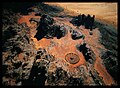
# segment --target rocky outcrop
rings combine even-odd
[[[34,37],[38,39],[36,40],[39,40],[43,38],[50,38],[57,37],[59,40],[62,36],[63,38],[67,32],[66,31],[65,27],[63,26],[58,25],[54,23],[54,19],[48,15],[42,15],[41,19],[40,20],[40,24],[36,30],[37,30],[37,32],[35,36]]]
[[[38,18],[32,18],[29,20],[31,22],[29,23],[36,22],[38,26],[40,19]]]
[[[73,40],[77,40],[83,38],[84,40],[84,35],[82,33],[75,30],[73,30],[71,34],[71,36]]]
[[[49,54],[45,49],[41,48],[39,48],[37,52],[36,59],[36,60],[39,59],[44,59],[50,61],[48,62],[52,62],[56,59],[55,58],[54,56]]]
[[[116,75],[118,71],[117,72],[118,64],[117,59],[114,55],[113,52],[112,52],[108,50],[109,51],[107,51],[103,54],[101,58],[103,59],[103,62],[106,68],[111,75],[112,76],[113,76],[115,80],[118,80],[118,76]]]
[[[65,71],[61,68],[57,68],[55,72],[53,73],[48,72],[50,73],[48,73],[46,85],[52,85],[50,86],[61,85],[67,85],[67,83],[69,79],[69,78],[66,71]]]
[[[83,14],[81,15],[82,14],[79,15],[75,17],[70,21],[73,25],[78,26],[84,25],[85,27],[86,28],[91,30],[89,31],[92,31],[94,24],[95,15],[94,14],[92,18],[89,14],[87,16]]]
[[[107,50],[106,52],[101,51],[101,57],[103,60],[103,62],[107,70],[113,78],[117,81],[118,80],[118,76],[115,74],[117,74],[118,66],[118,58],[117,60],[118,53],[117,49],[118,47],[117,32],[115,28],[108,24],[103,24],[102,22],[98,21],[96,21],[95,24],[99,29],[100,33],[101,33],[101,37],[100,42],[103,46],[104,45]]]
[[[8,10],[8,15],[5,15],[5,18],[4,15],[6,13],[3,13],[3,26],[2,31],[3,31],[2,35],[3,39],[2,44],[2,76],[3,74],[2,80],[3,78],[2,84],[5,85],[22,85],[22,81],[25,79],[28,79],[30,71],[32,67],[32,65],[34,61],[34,56],[36,53],[36,51],[33,44],[32,43],[31,38],[30,40],[29,29],[28,27],[24,25],[20,25],[16,24],[15,19],[17,18],[17,14],[13,16],[15,17],[10,16],[13,14],[9,14],[9,12]],[[9,21],[7,23],[9,25],[6,25],[6,22],[5,20],[10,20],[8,19],[11,19],[10,23]]]
[[[81,44],[83,45],[78,45],[76,46],[79,51],[82,52],[86,60],[87,61],[88,61],[93,64],[96,58],[95,54],[86,43]]]
[[[33,8],[26,11],[25,11],[27,15],[29,11],[30,12],[35,12],[35,16],[36,15],[42,16],[41,19],[32,18],[28,21],[32,22],[36,22],[38,24],[37,33],[35,36],[38,40],[45,38],[50,39],[50,45],[47,49],[45,48],[40,48],[36,51],[33,41],[31,40],[30,29],[25,23],[20,24],[16,24],[19,17],[19,15],[14,13],[10,10],[4,10],[2,20],[3,24],[2,31],[2,62],[2,84],[6,86],[7,85],[15,85],[19,86],[24,85],[29,85],[34,86],[32,85],[42,86],[46,85],[51,86],[55,85],[56,86],[65,85],[69,86],[90,85],[105,85],[103,79],[99,74],[94,68],[94,63],[96,59],[96,55],[95,54],[87,44],[82,42],[83,44],[75,46],[79,51],[75,51],[79,53],[79,52],[80,51],[82,53],[85,58],[85,64],[79,65],[81,66],[74,66],[76,67],[72,66],[82,60],[80,59],[78,55],[74,53],[70,53],[71,51],[62,58],[56,58],[56,56],[49,53],[48,48],[50,49],[52,47],[58,48],[59,44],[55,41],[51,41],[53,37],[57,37],[57,39],[59,39],[65,36],[68,32],[71,33],[71,37],[73,40],[77,40],[83,38],[84,40],[84,35],[80,32],[74,29],[73,29],[68,25],[63,24],[58,21],[53,19],[51,16],[47,15],[42,15],[46,12],[52,11],[49,13],[51,14],[55,11],[55,12],[59,12],[59,8],[55,7],[55,8],[50,7],[50,8],[46,7],[49,5],[45,5],[42,3],[39,4],[42,6],[36,6]],[[108,43],[106,38],[105,36],[102,37],[106,43],[106,44],[110,45],[111,44],[111,46],[105,46],[110,49],[110,50],[106,52],[102,52],[101,56],[106,67],[108,71],[113,77],[117,78],[116,73],[117,75],[117,65],[118,65],[116,57],[118,53],[114,50],[117,50],[117,46],[114,44],[118,42],[116,41],[114,42],[116,35],[116,34],[109,31],[105,29],[110,35],[107,36],[111,39]],[[74,19],[73,24],[78,25],[76,26],[85,25],[86,27],[91,29],[88,24],[84,23],[86,22],[89,23],[91,27],[94,24],[90,23],[91,15],[86,18],[83,14]],[[112,41],[113,45],[109,42]],[[105,33],[102,29],[103,34]],[[88,21],[84,21],[87,19]],[[85,17],[86,19],[83,18]]]

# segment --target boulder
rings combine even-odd
[[[80,32],[76,32],[78,31],[73,30],[71,36],[73,40],[75,40],[83,38],[83,34]]]
[[[66,28],[63,26],[56,26],[59,28],[54,31],[56,31],[55,35],[56,33],[55,37],[56,35],[57,39],[61,39],[60,38],[65,36],[67,32]]]
[[[91,30],[91,32],[94,24],[95,15],[94,14],[92,18],[90,14],[87,15],[87,16],[83,14],[81,15],[81,14],[75,17],[70,21],[73,25],[78,26],[84,25],[85,27],[86,28]]]
[[[35,36],[34,37],[38,39],[36,40],[39,40],[43,38],[44,36],[44,38],[48,38],[49,39],[50,38],[57,37],[57,39],[61,39],[59,38],[64,37],[67,32],[65,27],[64,26],[60,26],[60,25],[54,23],[54,19],[48,15],[43,15],[40,20],[40,24],[36,30],[38,30]]]
[[[32,22],[33,21],[39,23],[40,21],[40,19],[38,18],[32,18],[28,21]]]

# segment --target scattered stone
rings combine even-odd
[[[80,32],[76,32],[78,31],[73,30],[71,36],[73,40],[75,40],[83,38],[83,34]]]
[[[95,54],[94,53],[88,46],[86,43],[81,44],[83,45],[78,45],[76,46],[79,51],[82,52],[87,62],[90,58],[93,62],[94,62],[96,58]]]
[[[93,35],[93,32],[90,31],[89,34],[92,35]]]
[[[34,58],[30,58],[33,56],[35,56],[35,48],[33,48],[34,46],[29,43],[34,41],[30,41],[30,35],[28,33],[28,28],[26,24],[17,24],[17,19],[13,19],[18,15],[9,14],[9,12],[8,10],[8,15],[4,15],[7,17],[4,18],[3,16],[4,20],[9,20],[11,20],[7,22],[7,26],[6,24],[5,26],[6,23],[3,23],[4,27],[2,28],[3,32],[2,38],[3,36],[2,48],[3,56],[2,61],[5,63],[2,63],[2,66],[4,66],[2,70],[3,70],[3,85],[23,85],[21,84],[22,80],[28,79],[29,77],[30,71],[32,67],[32,63],[34,62]],[[24,58],[26,59],[28,63],[25,62]],[[2,21],[4,22],[6,21]],[[5,78],[7,79],[4,79]]]
[[[37,25],[40,21],[40,19],[38,18],[32,18],[28,21],[32,22],[33,21],[37,23]]]

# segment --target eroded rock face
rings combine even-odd
[[[114,53],[110,51],[106,51],[102,56],[103,62],[106,67],[108,71],[114,78],[116,81],[118,79],[117,74],[116,76],[117,72],[118,64],[117,59],[116,59],[114,54],[112,54]]]
[[[41,19],[40,20],[40,24],[36,30],[38,30],[35,36],[35,39],[36,37],[38,41],[39,40],[43,38],[50,38],[57,37],[59,40],[62,36],[63,38],[67,32],[66,31],[65,27],[63,26],[58,25],[54,23],[54,19],[48,15],[42,15]]]
[[[29,79],[23,81],[23,85],[30,85],[43,86],[45,85],[46,75],[45,77],[46,71],[46,67],[44,66],[39,66],[40,63],[37,65],[34,64],[31,70],[30,74]]]
[[[76,46],[79,51],[82,52],[86,60],[87,61],[88,61],[93,64],[94,60],[95,62],[96,57],[94,53],[86,43],[81,44],[83,45],[78,45]]]
[[[75,17],[70,21],[73,25],[78,26],[84,25],[85,27],[86,28],[91,30],[92,31],[94,24],[95,15],[94,14],[92,18],[89,14],[87,16],[83,14],[81,15],[81,14]]]
[[[84,37],[82,33],[80,32],[76,32],[78,31],[73,30],[71,36],[73,40],[77,40],[83,38],[84,40]]]
[[[52,19],[51,17],[47,15],[43,15],[40,20],[40,24],[36,30],[38,30],[35,36],[35,39],[36,37],[38,41],[39,40],[46,36],[47,34],[50,35],[48,33],[50,32],[48,31],[53,31],[51,28],[51,24],[52,26],[54,19],[53,21],[53,17]]]
[[[118,64],[118,59],[117,58],[118,54],[117,50],[118,46],[117,33],[115,28],[108,24],[103,24],[102,22],[98,21],[99,22],[95,22],[95,25],[98,27],[101,34],[101,36],[100,43],[105,46],[105,48],[108,50],[104,52],[102,50],[101,55],[101,57],[103,61],[104,65],[105,66],[107,70],[114,79],[117,80],[118,78],[116,74],[117,74]]]
[[[38,18],[32,18],[29,20],[32,24],[32,22],[36,22],[38,26],[40,19]]]
[[[55,72],[53,73],[48,73],[46,85],[50,85],[52,86],[55,85],[53,86],[58,85],[67,85],[67,83],[69,79],[69,78],[66,71],[65,71],[61,68],[57,68]]]
[[[3,80],[3,84],[6,85],[36,85],[40,86],[45,85],[69,85],[69,86],[73,85],[77,86],[80,85],[89,84],[89,82],[85,81],[88,77],[89,79],[89,75],[87,75],[88,71],[84,70],[82,71],[80,66],[80,70],[78,70],[78,73],[77,72],[74,74],[78,75],[76,74],[82,74],[81,76],[77,78],[72,75],[71,74],[72,71],[66,71],[62,68],[62,65],[54,65],[56,64],[55,59],[58,59],[54,56],[52,55],[47,52],[46,49],[42,48],[40,48],[36,51],[34,47],[34,45],[32,45],[32,41],[30,40],[30,36],[28,33],[29,29],[26,25],[22,24],[23,25],[19,25],[19,31],[16,31],[15,35],[13,36],[9,39],[6,38],[6,40],[3,47],[7,47],[2,49],[4,49],[3,56],[3,75],[4,73]],[[44,24],[46,24],[48,27],[45,28],[51,28],[51,30],[55,29],[54,30],[54,31],[45,30],[46,31],[42,30],[42,31],[38,29],[38,31],[41,31],[41,33],[47,33],[44,37],[48,38],[51,36],[57,37],[58,39],[65,36],[66,32],[67,34],[66,28],[63,24],[63,26],[56,24],[52,23],[52,19],[46,16],[45,15],[46,21]],[[72,30],[71,35],[73,38],[77,39],[81,38],[82,34],[79,33],[79,32]],[[79,60],[80,59],[78,57],[73,55],[73,56],[70,57],[71,61],[73,64],[78,62]],[[79,50],[85,55],[89,50],[88,51],[85,45],[83,48],[82,50],[80,45]],[[14,28],[16,30],[17,23],[16,26],[11,27]],[[90,81],[90,83],[95,83],[93,82],[95,81]],[[76,62],[76,60],[74,61],[75,58],[78,59]],[[87,59],[91,59],[90,58],[86,58],[86,60],[88,61]],[[44,26],[43,26],[39,28],[44,28]],[[23,28],[26,30],[21,30]],[[87,50],[87,52],[85,51],[83,50]],[[61,67],[57,67],[57,66],[61,66]],[[62,59],[61,62],[59,63],[62,63]],[[86,69],[86,67],[83,68]],[[6,29],[7,30],[10,28]],[[74,69],[76,69],[75,67]],[[92,76],[91,79],[92,80]],[[9,52],[6,52],[7,51]],[[93,59],[92,60],[93,62]]]
[[[8,19],[9,17],[14,21],[11,21],[11,23],[8,22],[9,25],[4,25],[3,23],[3,27],[2,29],[3,33],[3,37],[2,35],[4,41],[2,43],[2,66],[3,82],[2,80],[3,85],[22,85],[22,80],[27,79],[28,79],[31,68],[34,61],[34,57],[33,56],[35,55],[36,51],[34,47],[31,43],[32,41],[30,39],[30,35],[28,33],[28,27],[24,25],[20,25],[16,24],[15,19],[14,20],[10,14],[4,16],[9,16],[2,20]],[[18,15],[14,16],[15,17]]]
[[[6,12],[7,15],[4,17],[3,24],[3,37],[4,37],[2,45],[3,50],[2,55],[3,55],[2,66],[2,72],[3,78],[2,76],[3,81],[2,84],[5,85],[19,85],[17,86],[26,85],[33,85],[42,86],[47,85],[51,86],[56,85],[56,86],[65,85],[71,86],[88,85],[105,85],[104,81],[103,80],[94,68],[94,63],[96,59],[96,57],[94,53],[88,45],[84,43],[77,46],[76,45],[75,51],[79,52],[83,52],[82,53],[85,58],[85,64],[81,64],[76,66],[72,66],[78,63],[81,59],[76,52],[75,54],[69,52],[68,55],[64,54],[63,53],[63,57],[60,58],[53,55],[48,52],[46,48],[39,48],[37,51],[33,42],[30,38],[29,32],[30,28],[24,23],[20,25],[16,24],[15,19],[13,19],[11,15],[9,18],[9,11],[8,13]],[[31,22],[33,21],[38,23],[39,25],[37,29],[38,31],[35,37],[39,40],[43,38],[46,38],[51,40],[53,40],[49,38],[57,37],[57,39],[64,38],[68,31],[69,32],[71,33],[70,41],[76,41],[82,38],[84,39],[83,33],[82,35],[81,32],[76,31],[76,29],[72,29],[70,26],[62,24],[63,23],[58,23],[58,21],[47,15],[42,15],[42,17],[39,23],[39,19],[32,19],[28,20]],[[114,67],[117,62],[116,60],[112,59],[111,54],[110,52],[106,52],[103,56],[103,58],[107,58],[105,60],[106,64],[109,64],[108,67],[112,66],[112,72],[115,67]],[[84,15],[79,15],[78,17],[79,23],[76,25],[85,25],[84,22]],[[56,41],[49,41],[52,42],[50,47],[47,48],[53,47],[58,45],[59,46]],[[10,14],[14,14],[11,11]],[[58,47],[56,47],[57,49],[58,51]],[[70,45],[67,46],[70,47]],[[36,11],[37,12],[38,8]]]
[[[47,61],[51,62],[55,60],[55,57],[47,52],[45,49],[41,48],[39,48],[37,52],[36,59],[36,60],[43,59],[47,60]]]

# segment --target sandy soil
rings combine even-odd
[[[46,4],[54,5],[58,5],[66,9],[67,9],[72,12],[71,15],[75,15],[75,13],[78,14],[82,13],[80,14],[86,14],[87,15],[88,14],[95,15],[97,19],[99,19],[107,23],[109,23],[113,25],[113,27],[114,25],[116,29],[117,27],[117,18],[118,20],[117,14],[117,10],[118,12],[117,5],[118,7],[117,3],[79,3],[81,2],[75,3],[55,3],[51,2],[53,3],[48,3]]]
[[[82,42],[82,40],[72,40],[70,36],[70,33],[69,33],[64,37],[60,39],[59,40],[55,38],[51,39],[46,39],[44,38],[39,41],[38,42],[36,38],[34,38],[35,33],[36,35],[35,25],[33,25],[29,22],[30,18],[41,18],[37,16],[34,16],[33,14],[29,14],[31,15],[23,16],[18,20],[18,23],[21,23],[26,22],[29,27],[31,27],[31,29],[34,29],[30,31],[31,35],[31,37],[33,40],[35,44],[36,49],[40,48],[44,48],[51,54],[58,58],[62,58],[63,59],[67,53],[72,52],[78,54],[81,59],[80,60],[77,64],[73,65],[70,65],[70,68],[82,65],[86,63],[86,62],[83,55],[81,54],[83,53],[78,52],[76,49],[75,45],[77,44],[81,44]],[[84,29],[80,30],[85,36],[85,40],[86,42],[91,48],[95,53],[96,57],[97,57],[94,65],[95,68],[98,72],[100,76],[102,76],[104,81],[106,85],[110,85],[114,83],[114,81],[105,68],[102,64],[101,58],[99,58],[100,51],[98,50],[101,49],[105,49],[104,46],[101,45],[98,40],[99,38],[99,34],[100,34],[98,30],[97,29],[93,31],[93,36],[89,35],[89,31],[88,30],[83,28]],[[75,26],[74,26],[69,23],[69,19],[65,18],[61,18],[61,19],[56,17],[55,19],[54,17],[55,20],[60,21],[60,22],[70,26],[74,29],[75,29]],[[51,42],[53,42],[57,44],[55,45],[53,46],[55,47],[49,47],[51,46]],[[113,18],[112,20],[114,21]]]

